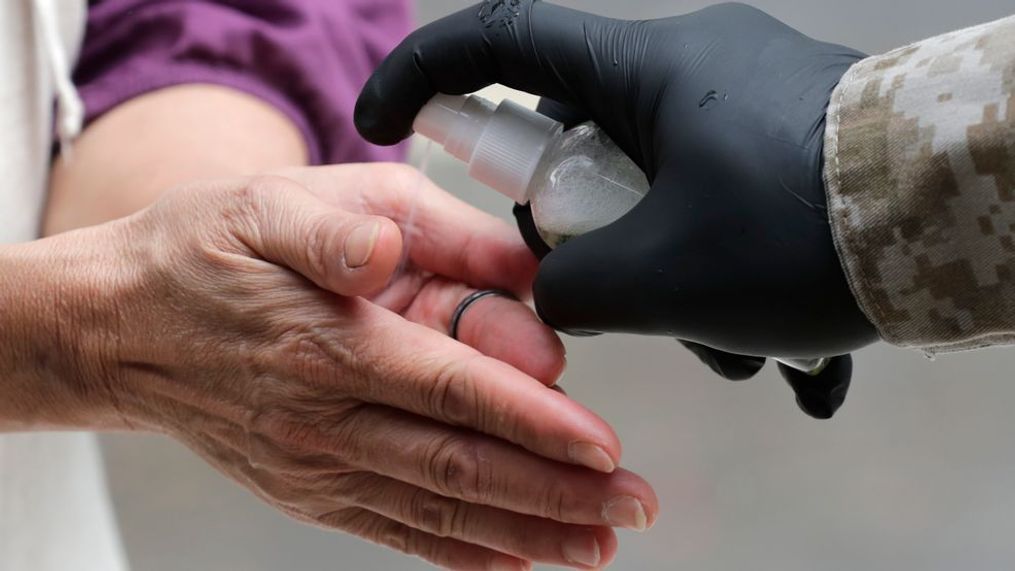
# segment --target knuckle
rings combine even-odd
[[[453,360],[439,366],[426,396],[429,408],[435,416],[456,425],[481,428],[482,412],[480,408],[480,398],[478,390],[470,372],[473,359]]]
[[[568,499],[562,488],[552,483],[548,485],[540,496],[539,506],[540,508],[540,515],[545,518],[557,521],[566,521],[565,515],[570,511],[568,507]]]
[[[218,215],[226,226],[241,235],[249,237],[246,241],[259,243],[260,229],[259,222],[262,218],[266,207],[263,197],[263,185],[253,180],[245,180],[238,184],[230,185],[221,189],[218,195],[220,205]]]
[[[307,452],[312,449],[311,444],[316,438],[313,422],[309,422],[291,409],[288,404],[283,405],[279,399],[271,404],[261,407],[248,421],[251,442],[256,437],[262,443],[251,452],[258,452],[258,459],[263,462],[265,449],[284,450],[289,455]]]
[[[276,341],[279,352],[288,357],[287,362],[297,367],[294,373],[300,378],[314,378],[311,374],[317,366],[330,360],[330,349],[318,330],[318,325],[312,322],[290,322],[279,328]],[[312,370],[303,370],[304,366],[310,366]]]
[[[292,180],[281,176],[269,174],[262,174],[250,177],[244,180],[242,184],[234,185],[226,191],[227,200],[236,215],[260,221],[265,219],[269,215],[273,205],[277,205],[277,201],[286,194],[303,189],[300,185]]]
[[[325,433],[327,441],[325,449],[329,451],[331,456],[341,456],[343,467],[350,469],[367,463],[364,449],[363,424],[359,421],[360,409],[354,408],[345,413],[342,417],[329,422],[329,428]]]
[[[372,530],[367,534],[380,543],[403,553],[411,555],[417,553],[418,543],[411,528],[396,523],[392,521],[381,521],[375,523]]]
[[[372,207],[367,210],[392,213],[399,218],[405,218],[408,214],[407,210],[412,201],[408,199],[410,193],[419,189],[421,180],[425,180],[425,175],[413,166],[399,163],[371,164],[371,175],[376,174],[377,185],[362,194],[362,200]]]
[[[342,254],[338,226],[324,216],[313,216],[307,221],[306,238],[304,254],[305,263],[310,271],[315,275],[324,278],[331,273],[327,270],[334,264],[333,260],[340,259]]]
[[[464,528],[464,511],[461,502],[440,496],[422,489],[415,491],[410,500],[408,510],[410,519],[418,529],[439,537],[447,537],[458,536]]]
[[[363,507],[374,502],[385,493],[386,488],[382,485],[374,474],[360,471],[348,467],[335,473],[322,474],[313,479],[313,488],[324,498],[330,502],[341,502],[353,506]]]
[[[492,472],[489,462],[483,459],[479,446],[474,440],[456,436],[450,436],[439,440],[431,445],[432,450],[424,456],[427,458],[424,473],[432,487],[443,495],[461,499],[470,502],[484,504],[489,503],[494,491]]]
[[[388,547],[404,554],[418,556],[437,565],[446,566],[450,560],[448,552],[434,536],[386,518],[380,517],[366,510],[353,508],[336,512],[337,517],[330,518],[338,520],[327,526],[343,530],[365,539]]]
[[[348,469],[360,454],[361,432],[355,419],[358,408],[340,399],[318,398],[313,394],[306,395],[285,397],[285,402],[276,404],[258,414],[251,424],[251,433],[261,435],[277,449],[286,451],[287,456],[298,458],[289,464],[319,469],[329,468],[335,471]]]
[[[465,233],[461,240],[461,244],[451,255],[451,265],[462,275],[469,275],[470,271],[470,260],[473,252],[475,252],[474,243],[476,239],[476,234],[471,233]]]
[[[273,415],[273,418],[265,419],[261,429],[270,438],[286,449],[302,451],[311,449],[310,443],[314,440],[313,427],[310,423],[298,421],[290,418],[286,415]]]
[[[249,215],[255,215],[261,212],[265,206],[264,202],[265,196],[268,192],[268,188],[273,182],[264,177],[254,177],[247,180],[242,184],[238,185],[227,190],[225,194],[229,204],[233,205],[238,212]]]
[[[356,362],[355,349],[343,341],[336,340],[335,330],[336,324],[332,321],[316,319],[309,315],[299,315],[302,321],[289,317],[271,329],[275,340],[263,357],[275,370],[282,369],[285,377],[298,381],[300,385],[337,387],[344,375]],[[347,409],[326,409],[314,407],[315,412],[329,412],[328,418],[346,418]],[[296,395],[303,397],[315,396],[325,399],[330,406],[335,406],[334,399],[349,393],[342,391],[346,394]],[[305,406],[313,407],[314,400],[302,397],[301,401]]]

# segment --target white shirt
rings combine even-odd
[[[107,492],[96,436],[85,433],[0,435],[0,571],[124,571],[126,566]],[[58,129],[68,137],[80,126],[80,106],[69,82],[69,63],[73,62],[82,38],[87,7],[84,0],[0,0],[0,175],[5,183],[0,186],[0,243],[27,242],[37,237],[44,200],[52,139],[54,94],[60,92]]]

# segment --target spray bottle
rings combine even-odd
[[[497,105],[476,96],[454,96],[438,94],[417,115],[414,126],[417,133],[442,145],[449,154],[468,164],[469,176],[521,204],[530,203],[534,223],[543,240],[551,247],[557,247],[572,238],[613,223],[629,212],[649,192],[649,184],[643,171],[594,123],[588,122],[566,131],[561,123],[509,100]],[[813,375],[821,373],[829,359],[779,359],[786,365]]]

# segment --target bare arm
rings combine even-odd
[[[125,103],[91,125],[74,145],[70,160],[57,160],[52,171],[49,204],[45,215],[44,233],[48,235],[97,224],[128,215],[149,205],[165,190],[187,181],[255,173],[289,166],[304,165],[307,161],[306,146],[297,128],[282,114],[258,99],[235,90],[209,85],[186,85],[156,91]]]
[[[96,225],[128,215],[153,203],[165,190],[192,180],[227,177],[307,163],[306,147],[299,132],[284,115],[254,97],[230,89],[208,85],[187,85],[155,91],[119,106],[91,125],[74,145],[71,160],[57,160],[52,170],[49,202],[44,221],[44,234],[50,235]],[[77,389],[76,373],[61,365],[78,342],[71,338],[53,341],[53,332],[71,333],[60,322],[78,321],[82,316],[59,311],[58,306],[87,308],[86,299],[65,300],[66,292],[91,292],[98,283],[90,284],[79,273],[60,270],[91,262],[114,267],[114,260],[82,260],[80,250],[74,254],[51,248],[47,264],[34,259],[29,246],[10,246],[0,251],[0,372],[6,397],[0,400],[0,431],[85,426],[114,426],[117,422],[115,411],[96,412],[95,402],[83,407],[80,400],[90,400],[89,393]],[[32,284],[33,298],[25,303],[26,284]],[[87,409],[89,418],[75,418],[75,412]]]

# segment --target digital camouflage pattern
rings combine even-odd
[[[825,174],[831,221],[840,256],[859,304],[887,342],[934,352],[966,349],[1015,342],[1015,16],[985,25],[947,34],[860,62],[850,70],[834,93],[828,116]]]

